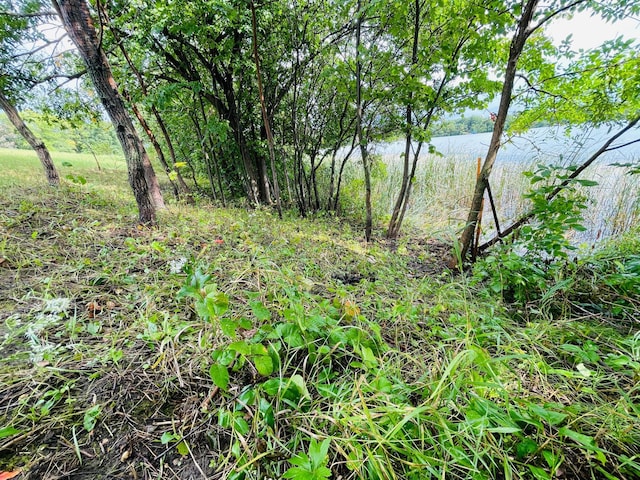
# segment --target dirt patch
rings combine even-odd
[[[407,242],[403,248],[406,250],[408,274],[413,278],[421,278],[426,276],[437,277],[443,273],[452,271],[455,267],[453,256],[453,246],[449,243],[436,239],[414,238]],[[392,252],[398,252],[399,246],[397,242],[393,240],[389,240],[384,243]]]

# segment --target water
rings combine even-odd
[[[496,161],[539,162],[565,165],[582,163],[601,147],[605,141],[616,133],[619,129],[574,127],[567,138],[565,127],[546,127],[534,129],[520,136],[503,136],[503,144]],[[445,156],[484,158],[488,149],[492,133],[482,133],[433,138],[431,142],[438,152]],[[640,160],[640,141],[606,153],[599,157],[598,163],[627,163]],[[384,156],[401,155],[404,151],[404,140],[374,146],[374,152]],[[612,146],[621,145],[640,139],[640,128],[635,128],[621,136]],[[421,153],[426,154],[427,150],[424,146]]]
[[[547,127],[532,130],[521,136],[503,137],[503,145],[498,155],[491,181],[503,227],[508,225],[530,208],[522,195],[529,187],[528,182],[522,175],[522,171],[534,169],[537,163],[565,166],[582,164],[610,138],[620,130],[603,127],[592,129],[574,127],[569,137],[561,127]],[[485,157],[492,133],[483,133],[435,138],[430,142],[443,157],[428,155],[428,148],[422,147],[414,198],[407,213],[415,224],[427,226],[433,225],[434,219],[431,213],[436,210],[447,216],[449,225],[457,229],[464,224],[475,179],[476,159]],[[596,180],[599,185],[582,189],[589,200],[589,208],[584,212],[586,232],[569,232],[572,243],[592,245],[598,240],[620,234],[640,222],[640,175],[626,175],[625,169],[616,167],[611,164],[640,163],[640,128],[636,128],[617,139],[581,177]],[[405,148],[403,140],[374,146],[373,152],[382,156],[389,169],[391,179],[386,189],[389,193],[384,200],[391,210],[401,172],[400,161]],[[488,203],[486,201],[484,217],[486,221],[485,238],[494,235]],[[435,181],[443,185],[429,187],[426,183]],[[445,199],[434,206],[433,197]],[[437,175],[422,173],[435,168]]]

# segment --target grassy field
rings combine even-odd
[[[127,174],[126,165],[123,156],[105,155],[78,154],[62,152],[51,152],[52,158],[60,176],[70,183],[78,183],[78,176],[82,177],[91,188],[98,189],[109,189],[126,185]],[[24,185],[26,180],[31,185],[39,184],[43,186],[47,184],[42,168],[34,150],[21,150],[0,148],[0,188]]]
[[[270,210],[219,209],[208,205],[172,205],[160,215],[160,225],[153,229],[137,228],[134,202],[127,189],[123,162],[105,159],[100,172],[91,157],[57,157],[62,173],[85,177],[87,183],[68,181],[58,190],[45,188],[37,162],[1,151],[0,168],[0,472],[20,472],[16,478],[41,479],[363,479],[640,479],[640,241],[636,231],[585,257],[554,270],[537,295],[519,303],[510,298],[508,280],[493,288],[506,270],[487,261],[480,272],[462,273],[445,268],[452,245],[408,237],[396,243],[363,244],[360,232],[334,218],[302,219],[290,213],[281,220]]]

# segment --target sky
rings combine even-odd
[[[608,23],[596,16],[592,16],[587,12],[580,12],[570,19],[560,19],[553,22],[547,27],[546,31],[559,43],[570,34],[573,34],[572,41],[574,49],[589,49],[601,45],[604,41],[613,39],[622,34],[626,38],[640,40],[640,19],[629,18],[614,22]]]

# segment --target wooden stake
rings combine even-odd
[[[480,236],[481,234],[481,225],[483,213],[484,205],[484,199],[483,197],[478,215],[475,235],[475,239],[472,250],[472,260],[475,261],[477,257]],[[477,161],[477,179],[480,178],[482,158],[478,156]]]

